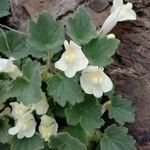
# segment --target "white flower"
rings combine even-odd
[[[17,66],[13,64],[13,62],[14,58],[7,59],[1,58],[0,59],[0,72],[8,73],[9,76],[13,79],[14,79],[19,76],[22,76],[22,72],[19,70]]]
[[[9,129],[8,133],[11,135],[16,135],[17,133],[17,138],[20,139],[25,138],[23,137],[29,138],[33,136],[35,132],[36,123],[34,118],[32,114],[26,114],[21,117],[23,118],[18,119],[18,120],[15,126]]]
[[[60,70],[65,72],[65,74],[68,78],[72,78],[76,73],[77,72],[82,70],[86,68],[89,62],[87,58],[85,56],[81,49],[81,47],[72,41],[71,40],[69,44],[65,39],[64,43],[65,49],[66,49],[64,53],[62,55],[60,59],[61,60],[59,60],[55,63],[55,67]]]
[[[45,141],[49,141],[49,139],[52,135],[56,135],[57,133],[58,128],[58,124],[56,123],[55,119],[46,115],[43,115],[41,118],[41,122],[39,127],[39,131],[42,137]]]
[[[45,112],[47,112],[49,107],[46,96],[45,95],[44,93],[42,96],[42,100],[38,101],[36,104],[32,104],[32,108],[30,109],[35,110],[37,111],[35,112],[39,115],[43,115],[47,113]]]
[[[86,92],[84,93],[90,94],[94,94],[94,96],[98,98],[102,96],[103,94],[104,93],[109,91],[112,90],[113,86],[113,84],[109,77],[103,72],[103,68],[101,66],[100,68],[97,66],[88,66],[85,70],[84,69],[80,78],[80,81],[82,89]]]
[[[21,118],[21,117],[29,111],[29,107],[26,106],[21,103],[15,102],[11,102],[10,104],[12,107],[12,116],[17,119]]]
[[[117,22],[128,20],[136,20],[136,14],[134,10],[132,10],[133,5],[131,3],[123,4],[123,0],[114,0],[113,3],[113,5],[111,9],[111,13],[105,21],[101,28],[100,33],[101,35],[105,35],[110,31],[114,28],[113,27],[117,24]]]

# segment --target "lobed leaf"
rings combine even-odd
[[[64,106],[68,102],[73,105],[77,104],[75,103],[79,103],[83,101],[84,101],[84,96],[83,96],[81,87],[72,79],[71,79],[64,77],[62,77],[54,76],[50,78],[48,82],[48,86],[47,91],[48,89],[48,93],[51,97],[52,95],[55,102],[56,101],[59,105]]]
[[[16,137],[14,138],[13,139],[11,143],[11,150],[39,150],[43,148],[44,148],[44,146],[42,142],[41,136],[39,134],[35,134],[33,137],[29,138],[17,139]]]
[[[134,122],[135,118],[134,111],[133,107],[131,106],[131,102],[125,99],[124,99],[120,96],[113,96],[111,99],[111,104],[109,108],[108,107],[109,114],[109,116],[112,120],[113,117],[118,123],[122,125],[126,122]]]
[[[26,44],[26,40],[27,36],[21,35],[18,33],[11,31],[7,31],[3,34],[4,33],[0,32],[0,52],[4,54],[8,57],[13,57],[17,59],[23,58],[27,56],[28,55],[28,51],[25,44]],[[5,36],[6,34],[6,38]]]
[[[87,135],[83,129],[80,125],[75,125],[77,126],[72,126],[66,127],[63,131],[67,132],[72,136],[76,138],[85,145],[89,144],[88,143]]]
[[[103,119],[101,117],[100,119],[101,113],[101,105],[94,99],[90,97],[88,97],[85,101],[79,104],[77,104],[73,107],[67,108],[65,112],[67,119],[68,124],[72,125],[76,125],[76,124],[80,123],[81,125],[85,130],[86,131],[90,132],[94,132],[96,128],[97,129],[100,128],[104,123]]]
[[[87,43],[92,40],[92,39],[96,37],[96,28],[92,21],[90,17],[87,13],[86,10],[80,7],[75,13],[75,14],[73,17],[69,17],[66,24],[68,36],[69,35],[73,40],[74,41],[79,44],[83,44]]]
[[[132,136],[127,135],[128,129],[124,127],[118,127],[115,125],[113,125],[111,126],[106,129],[104,137],[102,138],[100,142],[101,148],[101,150],[134,150],[135,148],[135,141]]]
[[[85,45],[84,49],[84,53],[88,59],[91,65],[101,66],[105,66],[111,63],[112,63],[112,59],[111,56],[115,54],[116,49],[118,48],[119,40],[117,39],[109,39],[105,37],[104,38],[98,37],[95,39],[94,39],[86,45]]]
[[[39,67],[39,64],[36,62],[28,61],[23,67],[22,71],[24,76],[16,78],[17,79],[12,81],[12,85],[11,92],[13,97],[17,97],[19,101],[23,102],[25,104],[29,104],[34,103],[42,99],[41,94],[41,79],[38,71]]]
[[[40,49],[45,50],[52,49],[58,47],[62,45],[64,41],[64,30],[63,26],[60,22],[56,22],[54,19],[48,12],[44,11],[40,14],[37,20],[37,22],[31,21],[29,24],[29,30],[30,36],[29,41],[33,43],[32,44],[37,46],[39,50]]]
[[[80,141],[75,138],[71,136],[67,133],[65,132],[61,132],[63,133],[59,133],[55,136],[52,136],[50,139],[49,147],[53,149],[62,150],[86,150],[85,144],[84,146]]]

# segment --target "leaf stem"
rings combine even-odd
[[[1,32],[2,33],[5,40],[6,46],[8,50],[10,56],[11,58],[11,51],[9,46],[7,37],[5,33],[2,28],[0,28]]]
[[[5,28],[9,30],[13,31],[17,33],[25,35],[30,35],[24,32],[19,31],[9,27],[2,24],[0,24],[0,27]]]

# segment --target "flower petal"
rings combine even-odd
[[[121,7],[123,4],[123,0],[113,0],[113,5],[111,9],[111,13],[115,11],[119,11]]]
[[[55,68],[60,69],[58,70],[65,71],[67,68],[67,66],[65,62],[61,57],[60,60],[58,60],[55,64]]]
[[[10,128],[8,131],[8,132],[10,135],[14,135],[18,133],[19,131],[19,130],[18,126],[17,126]]]
[[[69,44],[67,40],[64,41],[64,46],[66,50],[69,50]]]
[[[118,19],[117,21],[117,17],[115,13],[111,13],[113,14],[109,14],[111,15],[109,16],[108,17],[103,24],[100,30],[100,34],[104,36],[105,35],[111,31],[114,27],[115,26],[116,26]]]
[[[21,132],[20,131],[17,135],[17,138],[20,139],[24,138],[24,134]]]
[[[75,76],[76,72],[76,70],[74,66],[70,66],[72,67],[68,67],[65,71],[65,75],[69,78],[73,78],[71,77]]]
[[[126,3],[128,4],[124,5],[120,12],[118,16],[118,21],[132,20],[136,20],[136,15],[135,11],[132,10],[132,6],[133,7],[131,3]]]
[[[93,86],[92,90],[93,88],[93,94],[96,98],[100,98],[103,94],[103,89],[99,86],[95,86],[97,85]]]
[[[111,91],[113,87],[113,84],[110,78],[105,74],[104,73],[103,81],[101,85],[103,91],[106,92]]]
[[[76,43],[71,40],[70,43],[70,50],[81,51],[81,46],[77,45]]]
[[[90,94],[92,94],[92,90],[90,86],[84,78],[82,75],[80,78],[80,82],[81,86],[85,93]]]

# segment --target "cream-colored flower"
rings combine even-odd
[[[101,113],[104,114],[106,110],[110,107],[111,103],[110,99],[109,101],[105,102],[102,106],[102,108]]]
[[[26,114],[22,116],[23,117],[17,120],[19,121],[17,121],[15,126],[9,129],[8,132],[10,135],[16,135],[17,133],[17,138],[20,139],[25,138],[23,137],[29,138],[33,136],[35,132],[36,123],[34,118],[32,114]]]
[[[109,39],[115,39],[115,35],[113,34],[108,34],[107,37]]]
[[[12,115],[15,119],[19,119],[20,118],[29,111],[30,108],[26,106],[21,103],[15,102],[11,102],[10,104],[12,108]]]
[[[123,4],[123,0],[114,0],[113,2],[113,6],[112,6],[110,15],[108,17],[103,24],[101,28],[100,33],[101,35],[105,35],[110,31],[114,28],[113,27],[117,24],[117,22],[128,20],[136,20],[136,14],[134,10],[132,10],[133,5],[132,4],[132,3]]]
[[[13,62],[14,58],[7,59],[1,58],[0,59],[0,72],[8,73],[9,76],[13,79],[14,79],[19,76],[22,76],[22,73],[17,66],[13,64]]]
[[[69,44],[65,39],[64,43],[65,49],[66,49],[64,53],[62,55],[60,59],[61,60],[59,60],[55,63],[55,67],[60,70],[65,72],[65,74],[68,78],[72,78],[76,73],[77,72],[82,70],[86,68],[89,62],[87,58],[85,56],[81,49],[81,47],[72,41],[71,40]]]
[[[57,134],[58,126],[58,125],[54,118],[50,117],[46,115],[43,115],[41,118],[41,122],[39,127],[39,131],[42,137],[45,141],[49,141],[49,139],[52,135],[56,135]]]
[[[94,96],[98,98],[102,96],[103,94],[104,93],[109,91],[112,90],[113,86],[113,84],[111,80],[103,71],[103,67],[93,66],[88,66],[85,70],[84,69],[80,78],[80,81],[82,89],[86,92],[85,93],[89,94],[93,94]]]
[[[45,95],[44,93],[42,96],[42,100],[41,100],[34,104],[32,104],[32,108],[30,109],[35,110],[37,111],[35,112],[39,115],[43,115],[47,113],[45,112],[47,112],[49,107],[46,96]]]

